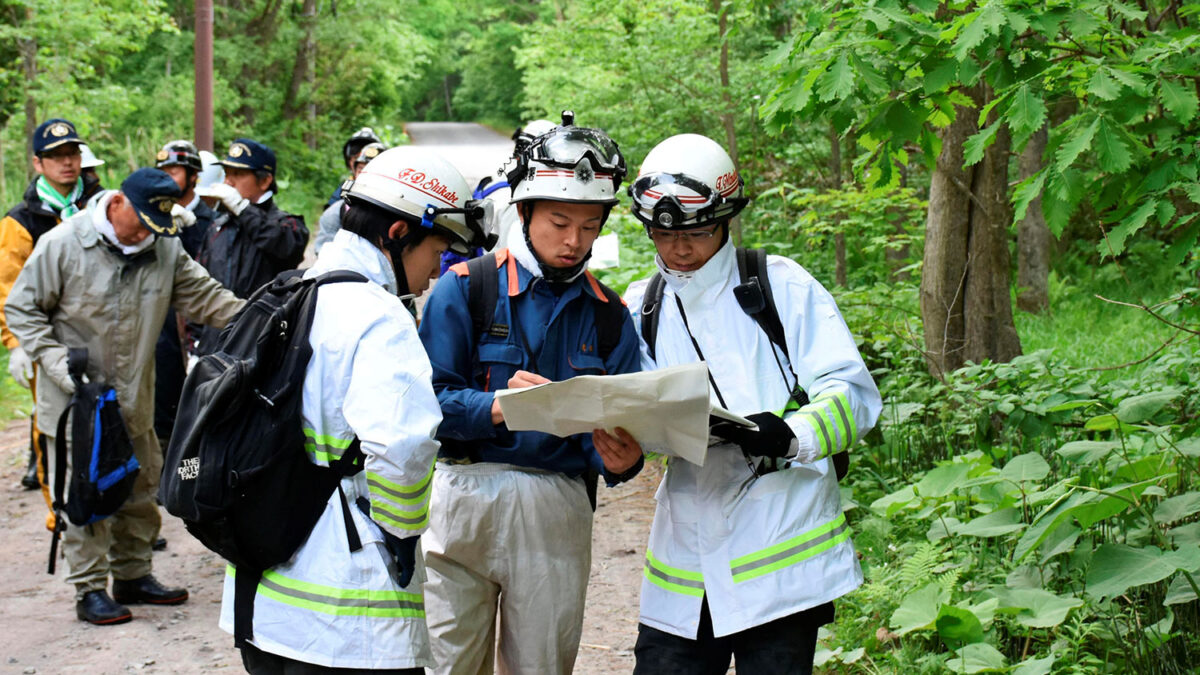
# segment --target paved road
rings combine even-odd
[[[485,176],[495,173],[512,154],[512,141],[480,124],[456,122],[409,122],[405,128],[413,144],[435,148],[462,173],[472,188]]]

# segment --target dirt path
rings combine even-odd
[[[133,606],[134,621],[119,626],[95,627],[75,619],[72,589],[63,582],[64,570],[61,561],[55,578],[45,574],[49,539],[43,523],[45,508],[39,493],[23,491],[17,484],[24,468],[27,427],[19,421],[0,434],[0,567],[6,571],[0,578],[0,673],[45,674],[180,673],[243,672],[232,638],[217,628],[224,563],[188,535],[178,520],[164,514],[163,535],[169,540],[168,550],[154,554],[155,575],[168,584],[185,584],[191,592],[190,601],[178,607]],[[653,493],[661,473],[654,464],[628,485],[601,491],[593,542],[593,559],[583,638],[576,673],[603,675],[631,672],[642,562],[653,509]]]

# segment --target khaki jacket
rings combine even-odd
[[[154,359],[156,342],[169,307],[201,323],[224,326],[244,304],[187,255],[178,239],[157,237],[153,245],[131,257],[123,254],[101,238],[92,222],[94,208],[103,208],[103,199],[93,199],[87,208],[41,237],[16,280],[4,306],[9,328],[40,370],[36,396],[38,430],[53,436],[59,415],[67,406],[74,387],[67,372],[67,348],[86,347],[89,353],[88,377],[94,381],[103,381],[115,387],[130,436],[136,436],[152,428],[155,378]]]

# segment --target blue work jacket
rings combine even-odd
[[[603,473],[611,486],[617,479],[605,471],[588,433],[563,438],[540,432],[508,430],[504,424],[492,425],[491,410],[495,390],[503,389],[516,370],[531,371],[556,382],[580,375],[622,374],[641,371],[639,341],[629,313],[623,311],[620,341],[606,358],[601,358],[597,350],[596,303],[608,301],[595,278],[585,272],[556,294],[542,277],[533,275],[505,249],[497,252],[498,295],[494,317],[495,329],[484,335],[475,335],[468,302],[469,278],[465,262],[455,266],[439,280],[426,305],[419,332],[433,367],[433,384],[444,418],[437,432],[442,445],[439,456],[447,459],[504,463],[558,472],[574,478],[590,468]]]

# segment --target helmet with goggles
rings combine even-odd
[[[617,203],[616,193],[626,174],[625,161],[616,143],[601,130],[574,126],[574,114],[570,111],[563,111],[561,125],[531,140],[526,147],[517,149],[515,168],[508,173],[508,181],[512,189],[512,203],[534,200],[548,200],[568,202],[593,203],[611,206]]]
[[[364,146],[371,143],[382,143],[382,141],[370,127],[362,127],[348,138],[343,145],[342,152],[344,160],[348,165],[359,153]]]
[[[726,221],[737,215],[750,201],[743,194],[744,184],[731,159],[721,146],[709,138],[695,134],[681,134],[666,139],[653,148],[644,160],[638,177],[629,187],[633,213],[647,228],[692,229]]]
[[[165,144],[157,153],[155,167],[160,168],[171,166],[182,166],[198,173],[204,168],[199,152],[194,144],[185,140],[174,140]]]
[[[459,171],[439,156],[425,148],[413,146],[403,146],[383,151],[370,161],[357,178],[343,183],[342,196],[352,205],[361,199],[403,217],[412,223],[449,238],[451,250],[467,256],[474,248],[494,246],[495,237],[492,231],[491,202],[470,199],[471,189]]]

